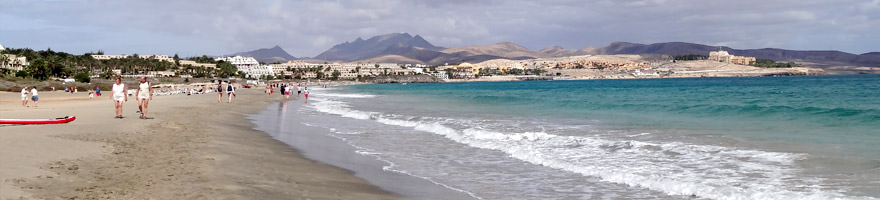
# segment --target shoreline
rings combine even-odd
[[[136,102],[126,102],[124,108],[125,120],[112,119],[112,103],[105,96],[89,101],[86,93],[71,95],[64,93],[41,92],[41,105],[37,108],[20,106],[17,93],[0,93],[0,110],[5,118],[46,118],[57,115],[76,115],[78,119],[68,124],[33,126],[0,126],[4,133],[0,137],[0,199],[62,198],[111,199],[149,198],[170,199],[188,198],[231,199],[251,198],[258,199],[299,198],[334,199],[397,199],[401,196],[391,193],[369,183],[346,170],[305,158],[301,153],[255,129],[246,116],[263,109],[273,100],[265,97],[260,90],[242,89],[233,104],[217,103],[215,94],[163,96],[154,97],[149,114],[156,119],[142,120],[135,118]]]
[[[468,192],[439,183],[435,182],[429,178],[415,176],[404,171],[396,170],[389,168],[395,164],[374,155],[357,153],[364,150],[351,143],[342,137],[334,133],[333,128],[315,126],[303,119],[317,117],[309,120],[323,120],[321,116],[315,116],[299,111],[304,103],[302,97],[291,97],[291,100],[273,101],[262,111],[247,116],[255,125],[256,129],[295,149],[307,158],[338,167],[351,171],[357,176],[380,188],[402,196],[402,199],[479,199]],[[278,98],[281,96],[272,96]]]

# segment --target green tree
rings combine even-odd
[[[237,71],[237,68],[233,65],[230,63],[223,61],[221,61],[217,63],[217,67],[219,68],[219,72],[216,74],[220,77],[227,77],[235,75]]]
[[[444,69],[444,70],[449,78],[452,79],[454,78],[454,72],[455,70],[451,68],[448,68]]]
[[[341,74],[341,72],[337,70],[333,70],[332,74],[331,75],[331,80],[338,80],[338,79]]]
[[[32,62],[31,63],[26,69],[28,73],[33,78],[40,80],[46,80],[49,76],[49,65],[47,61],[43,59],[37,59]]]
[[[90,82],[90,77],[88,73],[82,72],[80,73],[76,73],[78,74],[74,75],[74,78],[77,82],[88,83]]]

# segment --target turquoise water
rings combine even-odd
[[[382,170],[417,177],[478,199],[689,199],[695,197],[709,199],[875,199],[880,196],[880,98],[880,75],[667,79],[441,83],[421,84],[376,84],[313,89],[309,99],[294,99],[305,104],[294,112],[269,113],[288,123],[322,129],[356,149],[355,153],[386,163]]]
[[[844,147],[849,153],[880,160],[880,75],[852,75],[844,76],[773,77],[682,79],[551,81],[535,82],[487,82],[401,85],[397,84],[369,85],[356,86],[352,89],[372,94],[393,96],[397,98],[418,99],[433,106],[421,109],[455,110],[459,112],[481,112],[534,117],[575,118],[599,120],[610,126],[626,129],[664,129],[687,130],[702,134],[720,134],[739,139],[766,141],[797,142]]]

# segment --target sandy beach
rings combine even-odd
[[[22,107],[18,93],[0,92],[0,118],[50,118],[75,115],[77,120],[68,124],[48,125],[0,125],[0,199],[393,199],[401,197],[369,184],[345,170],[304,158],[299,152],[253,128],[253,123],[244,117],[265,108],[274,98],[266,98],[259,89],[241,89],[233,104],[217,103],[215,94],[195,95],[157,96],[151,103],[149,114],[155,119],[143,120],[138,118],[136,101],[132,97],[124,106],[124,119],[114,119],[112,102],[107,95],[90,100],[85,91],[72,95],[61,92],[40,91],[40,107]]]

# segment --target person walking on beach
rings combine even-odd
[[[140,83],[136,95],[138,103],[138,107],[141,114],[140,119],[148,119],[147,114],[148,106],[149,102],[152,98],[153,91],[150,83],[146,81],[146,77],[141,77]]]
[[[283,84],[279,87],[281,88],[281,93],[285,99],[289,99],[290,89],[291,88],[286,85],[287,84]]]
[[[27,106],[28,102],[28,95],[27,86],[25,86],[21,91],[22,108],[23,107],[29,107]]]
[[[267,95],[268,96],[272,95],[271,94],[271,84],[266,84],[265,88],[265,92]]]
[[[222,101],[223,88],[222,87],[222,81],[218,81],[217,87],[216,87],[215,91],[218,95],[218,103],[221,103]]]
[[[304,94],[306,99],[308,99],[309,94],[310,92],[307,86],[304,90]]]
[[[227,103],[231,103],[235,95],[235,88],[232,82],[230,82],[227,84],[227,88],[226,93],[227,93],[228,99]]]
[[[127,101],[127,96],[125,93],[127,90],[126,86],[121,82],[121,78],[116,77],[115,83],[112,87],[112,93],[111,97],[113,101],[114,101],[116,118],[122,119],[123,118],[122,113],[122,107],[123,103]]]
[[[31,89],[30,94],[31,92],[31,100],[33,101],[34,107],[38,107],[38,101],[39,99],[37,91],[37,86],[35,86]]]
[[[101,93],[100,86],[96,86],[96,88],[95,92],[96,96],[101,96]]]

